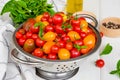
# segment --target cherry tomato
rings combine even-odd
[[[79,21],[83,20],[87,20],[83,17],[79,17],[78,19]]]
[[[80,46],[84,45],[83,40],[81,39],[77,40],[75,40],[74,43],[75,44]]]
[[[59,47],[60,46],[54,45],[51,47],[51,53],[56,54],[58,53]]]
[[[62,26],[58,25],[53,26],[55,27],[55,32],[59,34],[63,34],[64,33],[64,29],[63,31]]]
[[[74,25],[73,30],[79,33],[81,32],[80,26],[75,26]]]
[[[91,48],[90,49],[87,45],[87,48],[81,48],[80,51],[82,55],[83,53],[83,55],[88,53],[89,52]]]
[[[105,64],[104,60],[103,59],[99,59],[95,62],[97,67],[102,68]]]
[[[29,19],[25,22],[23,24],[23,29],[26,31],[28,31],[30,27],[34,25],[36,21],[34,20],[36,19],[31,18]]]
[[[55,41],[58,42],[62,40],[60,36],[56,36]]]
[[[57,41],[57,45],[61,48],[65,48],[66,42],[64,41],[59,41],[58,43]]]
[[[70,41],[70,37],[66,35],[67,36],[63,37],[63,41],[68,42],[66,41]]]
[[[43,22],[49,20],[45,17],[41,17],[41,21]]]
[[[60,50],[59,48],[58,54],[58,58],[61,60],[66,60],[70,59],[70,54],[69,50],[65,49],[66,48],[61,48]]]
[[[88,27],[87,34],[89,34],[93,33],[93,31],[90,27],[89,29]]]
[[[38,34],[32,34],[31,38],[35,40],[38,38]]]
[[[81,38],[85,38],[87,35],[85,32],[81,31],[80,34]]]
[[[15,35],[16,38],[19,39],[23,36],[22,33],[18,32],[16,32]]]
[[[51,16],[48,20],[48,21],[51,25],[53,22],[52,17]]]
[[[63,17],[59,14],[55,14],[52,19],[54,24],[57,25],[61,25],[63,21]]]
[[[33,55],[38,57],[42,57],[44,53],[43,52],[40,48],[36,48],[32,54]]]
[[[32,32],[27,32],[26,34],[26,38],[31,38],[32,36]]]
[[[31,27],[30,25],[30,31],[33,33],[38,33],[39,31],[39,27],[35,27],[33,24]]]
[[[71,42],[67,42],[65,47],[67,50],[71,50],[73,47],[73,43]]]
[[[26,38],[22,37],[18,40],[19,45],[22,46],[23,46],[26,40]]]
[[[71,28],[67,28],[65,29],[67,33],[71,31],[73,31],[73,27],[69,27]]]
[[[47,59],[56,60],[57,59],[57,55],[55,54],[50,53],[49,55],[48,53]]]
[[[71,20],[71,24],[74,28],[76,26],[80,26],[80,21],[75,19],[74,19]]]
[[[103,33],[101,32],[100,31],[100,36],[103,37]]]
[[[24,35],[25,34],[25,30],[24,29],[20,29],[17,31]]]
[[[51,31],[54,32],[54,30],[53,26],[49,25],[48,24],[45,28],[45,32]]]
[[[74,58],[80,56],[81,54],[79,50],[75,48],[74,48],[70,51],[71,53],[71,58]]]
[[[43,14],[43,18],[44,17],[48,20],[50,18],[50,14],[48,12],[44,12]]]
[[[40,39],[41,38],[37,38],[35,42],[36,46],[41,47],[45,44],[45,41]]]

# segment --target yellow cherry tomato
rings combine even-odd
[[[81,28],[87,28],[88,26],[88,22],[85,20],[81,20],[80,23]]]
[[[49,41],[47,42],[43,45],[43,51],[45,54],[49,54],[51,51],[51,47],[56,43],[52,41]]]
[[[42,17],[44,16],[42,15],[38,15],[35,19],[36,22],[40,22]]]
[[[70,31],[70,33],[69,31],[67,35],[70,37],[71,41],[73,41],[77,40],[81,38],[79,34],[75,31]]]
[[[43,35],[43,40],[47,41],[51,41],[55,40],[56,36],[56,33],[55,33],[51,31],[48,32]]]
[[[58,54],[58,58],[61,60],[66,60],[70,59],[70,54],[69,50],[65,49],[66,48],[61,48],[60,50],[59,48]]]

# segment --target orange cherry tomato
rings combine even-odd
[[[51,41],[46,42],[43,46],[43,51],[45,54],[49,54],[51,52],[51,48],[54,44],[55,46],[55,42]]]
[[[95,46],[96,38],[95,40],[95,35],[91,34],[89,34],[83,39],[84,45],[86,45],[91,48],[93,48]]]

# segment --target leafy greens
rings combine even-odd
[[[9,16],[10,16],[13,21],[13,22],[15,25],[15,26],[20,24],[27,20],[29,18],[33,18],[45,12],[49,12],[52,16],[54,14],[54,10],[51,8],[53,8],[52,4],[48,4],[47,1],[47,0],[11,0],[7,2],[4,6],[1,12],[1,16],[2,15],[5,13],[10,12]]]

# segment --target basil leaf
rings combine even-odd
[[[29,18],[34,18],[39,15],[42,14],[47,11],[48,12],[52,15],[56,12],[51,8],[53,8],[52,4],[48,4],[47,1],[48,0],[11,0],[7,2],[4,6],[1,12],[1,16],[2,15],[5,13],[9,12],[10,14],[9,15],[13,21],[14,24],[17,25],[22,23],[28,19]]]
[[[116,68],[120,70],[120,59],[117,63],[117,67]]]
[[[100,54],[100,57],[102,55],[106,55],[110,53],[112,50],[112,46],[108,43]]]
[[[111,74],[115,74],[119,72],[120,72],[120,71],[116,70],[114,70],[109,73]]]

